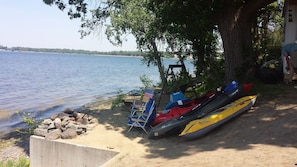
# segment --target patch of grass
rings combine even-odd
[[[271,99],[275,97],[280,94],[288,93],[289,92],[294,90],[292,89],[294,89],[292,85],[287,85],[281,82],[273,84],[265,84],[257,80],[253,81],[253,86],[251,92],[250,90],[250,94],[256,94],[261,96],[261,98],[264,98]]]
[[[288,85],[284,83],[281,81],[277,83],[273,84],[266,84],[257,79],[254,79],[254,80],[250,82],[254,84],[253,85],[252,88],[248,94],[253,95],[257,95],[264,99],[270,100],[279,95],[283,94],[287,94],[296,90],[294,87],[294,85]],[[196,88],[196,92],[198,96],[201,96],[212,91],[216,89],[214,88],[209,89],[209,87],[207,87],[207,83],[203,83],[200,87]],[[189,97],[188,94],[187,97]],[[239,83],[242,84],[244,83]]]
[[[128,153],[120,157],[119,158],[118,160],[121,161],[130,154],[128,154]]]
[[[124,95],[122,90],[119,90],[117,93],[117,94],[116,98],[112,101],[111,108],[112,109],[113,109],[120,106],[123,102],[123,98],[126,96]]]
[[[0,167],[30,167],[30,162],[28,158],[24,157],[20,157],[20,158],[16,160],[12,160],[10,159],[6,161],[0,161]]]
[[[5,139],[0,139],[0,150],[1,150],[8,147],[12,146],[21,139],[9,138],[11,139],[3,140]]]

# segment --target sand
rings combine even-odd
[[[240,167],[245,166],[249,167],[260,166],[284,166],[286,167],[297,166],[297,105],[296,100],[297,94],[292,94],[273,98],[269,101],[263,101],[260,96],[253,108],[244,114],[201,138],[193,141],[187,141],[180,137],[174,136],[156,140],[148,140],[145,133],[142,129],[132,129],[129,133],[126,125],[129,107],[124,107],[113,110],[101,110],[98,117],[99,121],[99,125],[87,135],[78,137],[70,142],[107,149],[118,151],[119,155],[106,164],[106,166],[169,166],[175,167],[186,166],[202,166],[206,167],[221,166],[236,166]]]
[[[102,103],[100,102],[87,106],[85,111],[93,115],[98,118],[99,124],[92,130],[88,131],[86,135],[82,135],[74,139],[69,140],[69,142],[111,150],[120,152],[104,166],[117,167],[152,166],[156,167],[161,166],[169,166],[173,167],[188,166],[218,167],[222,166],[235,167],[253,167],[257,166],[262,167],[293,167],[297,165],[297,89],[292,88],[292,91],[274,97],[266,98],[259,96],[254,107],[242,115],[234,119],[203,137],[192,141],[187,141],[177,136],[173,136],[155,140],[149,140],[143,130],[139,129],[133,129],[128,133],[127,118],[129,114],[129,106],[125,105],[113,109],[109,109],[110,103]],[[4,154],[10,154],[9,150],[13,151],[15,147],[25,148],[25,144],[14,145],[0,150],[0,161],[5,158]],[[24,149],[23,152],[28,155],[28,150]],[[15,158],[13,155],[9,158]],[[9,140],[9,137],[4,138]]]

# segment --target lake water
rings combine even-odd
[[[0,51],[0,131],[5,131],[11,128],[15,128],[21,126],[22,120],[15,112],[17,111],[30,113],[37,118],[45,118],[52,114],[61,112],[66,108],[77,108],[83,105],[94,101],[99,98],[105,98],[116,95],[120,90],[125,93],[129,91],[143,86],[139,77],[145,75],[152,80],[154,84],[160,82],[159,75],[157,67],[148,67],[141,62],[141,58],[133,57],[100,56],[88,55],[64,54],[40,53],[16,52],[10,52]],[[175,64],[176,60],[166,59],[164,62],[166,68],[170,64]],[[191,62],[187,61],[187,68],[191,68]]]

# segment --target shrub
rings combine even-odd
[[[111,109],[115,109],[114,108],[119,106],[119,105],[123,103],[123,98],[126,96],[124,95],[122,90],[119,90],[117,93],[117,94],[116,98],[112,101]]]
[[[30,162],[28,158],[24,157],[20,157],[19,159],[15,160],[10,159],[6,161],[0,161],[0,167],[30,167]]]

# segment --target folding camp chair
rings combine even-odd
[[[134,100],[131,106],[131,116],[136,115],[134,114],[138,111],[143,111],[146,107],[147,103],[149,100],[149,99],[153,98],[154,94],[154,90],[152,89],[147,89],[149,88],[145,89],[145,91],[141,99],[139,100]]]
[[[134,127],[138,127],[141,128],[148,134],[146,127],[151,125],[153,122],[156,116],[155,101],[153,99],[149,99],[149,101],[148,101],[145,109],[144,112],[140,113],[137,113],[137,114],[133,116],[128,118],[128,122],[127,125],[131,127],[129,129],[128,132]]]

